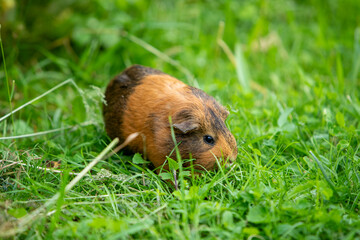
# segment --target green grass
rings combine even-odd
[[[60,239],[252,239],[360,239],[359,201],[360,191],[360,83],[360,4],[357,0],[309,1],[264,0],[244,1],[74,1],[57,1],[22,3],[7,0],[0,3],[1,34],[3,47],[0,74],[0,118],[20,107],[24,107],[0,123],[0,236],[17,229],[16,238],[29,239],[55,238]],[[148,169],[138,156],[126,156],[120,153],[100,162],[68,192],[66,187],[75,176],[70,173],[79,173],[109,145],[110,141],[105,132],[101,112],[103,92],[110,78],[132,64],[140,64],[157,68],[205,91],[216,98],[231,111],[227,123],[238,142],[239,155],[232,168],[205,173],[200,177],[180,177],[179,191]],[[58,170],[43,170],[50,161],[62,161]],[[45,212],[29,219],[30,214],[45,205]],[[15,227],[24,221],[24,215],[29,221],[24,230]],[[30,101],[42,95],[37,101]]]

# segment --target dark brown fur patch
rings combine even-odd
[[[209,108],[206,109],[207,117],[211,123],[213,129],[217,129],[216,130],[221,132],[221,134],[226,134],[227,129],[223,121],[218,117],[219,115],[219,113],[216,114],[213,109]]]
[[[138,81],[142,79],[147,76],[152,75],[159,75],[164,74],[162,71],[158,70],[152,68],[139,65],[133,65],[124,71],[124,73],[130,77],[132,79],[136,81]]]
[[[215,99],[207,94],[203,91],[197,88],[189,86],[189,88],[194,96],[195,96],[200,99],[202,99],[202,101],[206,101],[211,100],[213,102],[215,102]]]
[[[103,105],[103,114],[106,124],[106,130],[111,139],[112,138],[119,137],[121,142],[124,141],[125,136],[122,136],[121,131],[123,113],[126,107],[127,100],[134,90],[136,86],[140,84],[143,78],[149,75],[160,74],[164,74],[163,72],[151,68],[138,65],[134,65],[124,70],[121,74],[114,77],[112,81],[109,84],[106,90],[105,95],[106,104]]]

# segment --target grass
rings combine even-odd
[[[27,227],[15,234],[15,238],[28,239],[36,238],[143,239],[359,239],[360,153],[359,49],[360,5],[357,0],[309,1],[150,1],[77,1],[19,4],[9,0],[0,4],[3,48],[0,75],[0,117],[13,114],[0,122],[0,236],[19,229],[15,225],[45,205],[44,213],[31,218]],[[126,156],[120,153],[98,163],[70,191],[66,186],[111,143],[105,132],[101,114],[102,95],[107,84],[113,76],[131,64],[142,64],[157,68],[204,90],[228,107],[230,113],[227,123],[238,143],[239,156],[232,168],[206,173],[200,178],[186,177],[186,169],[178,169],[179,190],[175,190],[173,186],[148,169],[139,156]],[[59,164],[55,170],[49,166]]]

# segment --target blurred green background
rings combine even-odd
[[[236,43],[242,44],[253,80],[276,92],[279,88],[271,77],[274,72],[278,73],[281,83],[295,84],[299,68],[309,74],[328,75],[336,71],[337,58],[342,63],[344,76],[350,80],[356,78],[354,66],[354,47],[355,30],[359,25],[359,3],[355,0],[338,1],[334,0],[328,1],[311,0],[305,1],[267,1],[263,0],[233,1],[146,1],[139,0],[125,1],[100,1],[95,0],[85,1],[27,1],[1,0],[1,13],[2,37],[10,78],[18,81],[18,87],[30,82],[23,79],[24,73],[37,66],[42,71],[60,71],[66,76],[74,77],[78,82],[103,86],[104,76],[116,74],[129,64],[138,63],[160,68],[167,72],[170,67],[165,62],[137,45],[122,34],[124,31],[137,37],[150,44],[165,54],[177,60],[198,78],[210,81],[217,77],[229,81],[235,77],[234,68],[219,48],[218,41],[219,23],[224,22],[223,34],[219,37],[233,50]],[[51,78],[45,78],[42,82],[52,82]],[[63,60],[55,61],[50,55]]]
[[[15,87],[15,91],[11,96],[12,106],[18,106],[68,78],[73,78],[81,88],[93,85],[103,89],[112,77],[131,64],[141,64],[160,69],[221,98],[223,103],[240,106],[250,104],[255,105],[257,97],[273,95],[293,106],[300,100],[305,102],[309,97],[309,89],[316,89],[320,92],[324,85],[332,93],[349,93],[357,90],[360,61],[359,39],[360,5],[357,0],[333,1],[310,0],[306,1],[264,0],[234,1],[146,1],[139,0],[125,1],[102,1],[98,0],[84,1],[25,1],[1,0],[0,19],[2,27],[2,38],[10,86]],[[4,71],[1,67],[0,115],[10,111]],[[72,108],[67,103],[63,108]],[[239,101],[248,97],[250,101]],[[251,91],[245,91],[251,85]],[[177,61],[174,65],[171,61]]]

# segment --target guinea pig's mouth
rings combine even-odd
[[[216,163],[214,167],[218,167],[223,166],[227,169],[231,168],[236,160],[237,156],[237,151],[232,154],[232,155],[225,158],[224,156],[219,157],[221,158],[214,156]]]
[[[212,167],[213,170],[217,170],[222,167],[225,167],[223,168],[228,169],[233,166],[234,163],[236,159],[236,154],[235,156],[227,157],[226,158],[222,156],[223,157],[216,157],[214,154],[214,163]]]
[[[222,165],[227,169],[231,168],[233,165],[235,161],[235,159],[233,160],[229,158],[225,159],[221,159],[222,161],[221,160],[221,165]]]
[[[228,169],[235,163],[232,161],[227,161],[227,163],[226,161],[224,165],[226,169]]]
[[[221,168],[225,168],[228,169],[232,167],[235,161],[237,156],[237,152],[228,157],[222,156],[218,157],[214,154],[212,153],[205,158],[202,156],[198,156],[190,160],[183,163],[183,166],[187,168],[188,167],[192,167],[197,170],[202,171],[208,171],[215,170],[215,171]]]

